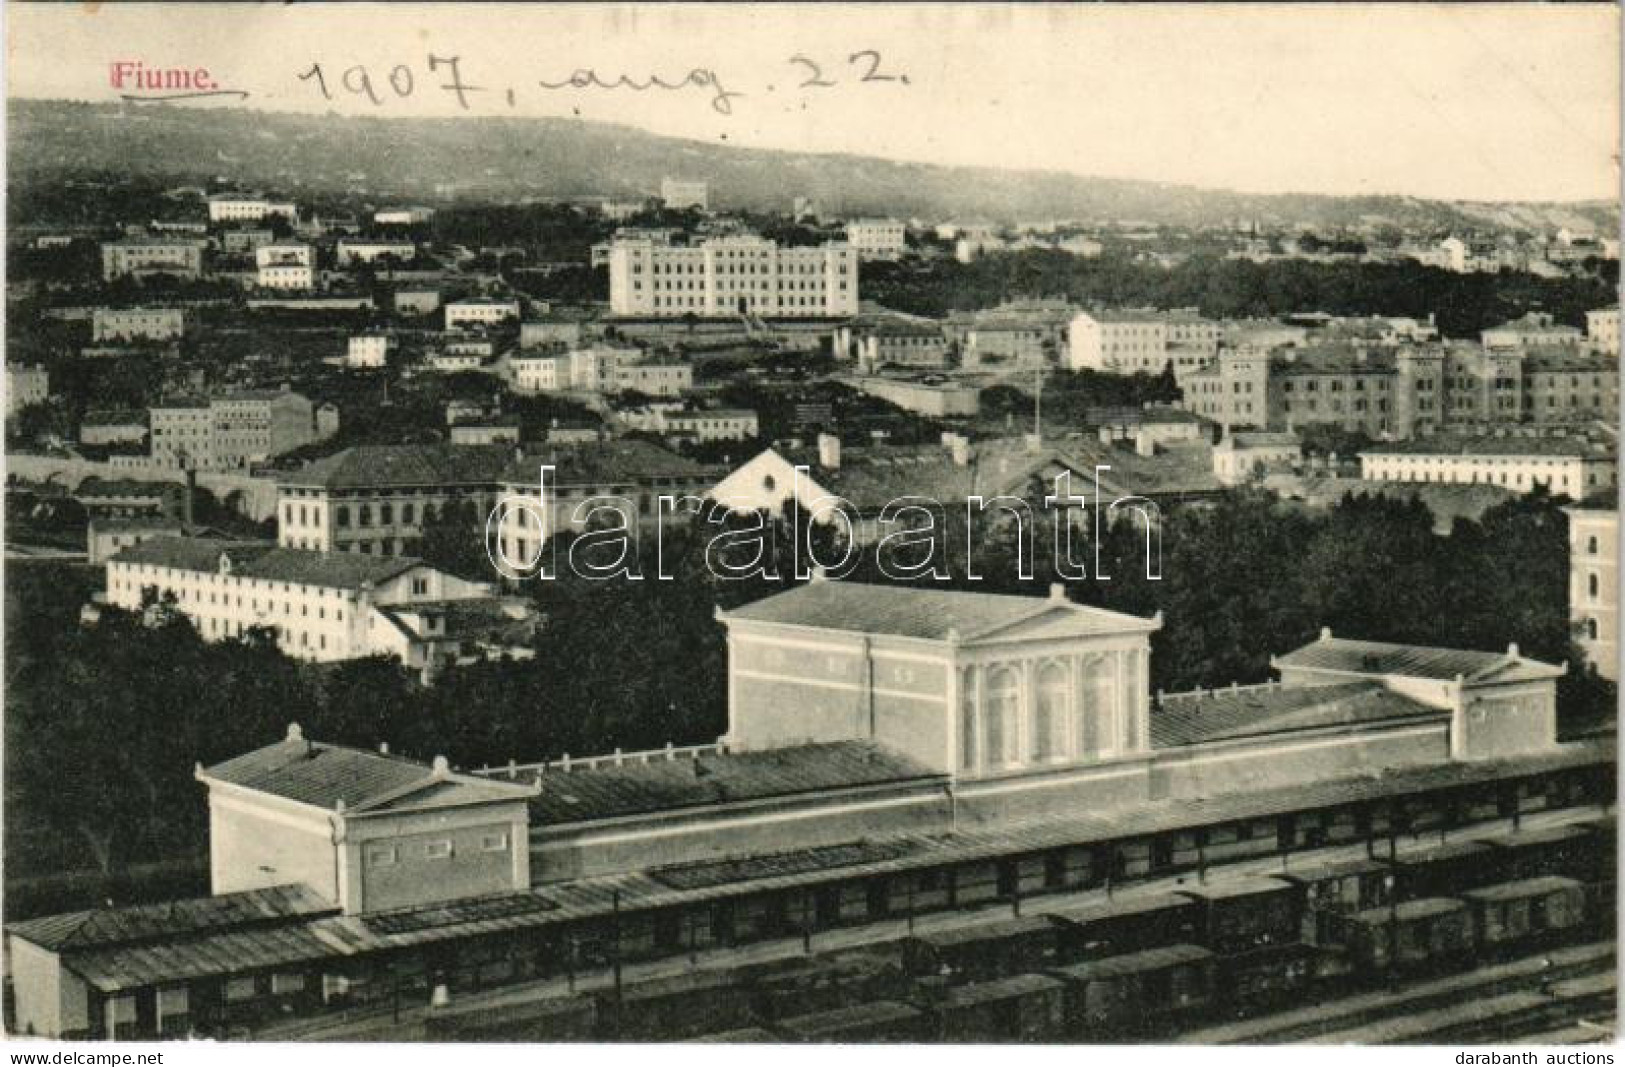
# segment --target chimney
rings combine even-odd
[[[832,470],[839,469],[841,461],[841,442],[838,436],[827,434],[819,434],[818,442],[819,463],[821,467]]]
[[[437,755],[434,759],[432,765],[432,773],[435,778],[443,778],[447,776],[449,772],[449,765],[447,759],[442,755]]]
[[[1067,600],[1065,585],[1061,583],[1051,583],[1049,587],[1049,599],[1053,602],[1063,602]]]
[[[185,481],[182,516],[184,532],[190,537],[194,526],[194,497],[197,486],[197,474],[195,469],[189,466],[184,471]]]
[[[971,446],[968,438],[962,435],[956,435],[950,444],[950,452],[954,465],[958,467],[966,467],[970,464],[971,454]]]
[[[378,751],[380,755],[389,755],[389,745],[387,741],[381,741],[378,746]]]
[[[1142,428],[1136,431],[1135,440],[1135,451],[1138,456],[1148,457],[1156,455],[1156,447],[1154,439],[1148,430]]]

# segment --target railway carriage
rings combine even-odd
[[[1065,1026],[1066,986],[1060,979],[1040,974],[1020,974],[981,982],[974,982],[947,990],[936,1004],[940,1039],[955,1042],[1041,1042],[1055,1040]]]
[[[1202,1010],[1211,1001],[1213,976],[1213,953],[1197,945],[1181,944],[1090,960],[1050,972],[1068,985],[1067,1012],[1070,1036],[1086,1041],[1143,1033],[1158,1024]]]
[[[1520,946],[1525,943],[1572,932],[1584,924],[1586,916],[1586,893],[1583,885],[1575,879],[1549,875],[1512,881],[1465,892],[1463,897],[1472,912],[1475,934],[1480,950],[1486,952]]]

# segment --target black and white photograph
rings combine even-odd
[[[1617,1014],[1616,847],[1622,34],[1618,3],[12,3],[5,4],[3,855],[0,1026],[11,1064],[146,1065],[314,1061],[444,1065],[464,1042],[495,1063],[589,1063],[630,1043],[786,1046],[689,1052],[695,1064],[838,1043],[863,1062],[941,1062],[942,1046],[1024,1045],[1023,1056],[1245,1061],[1218,1046],[1342,1046],[1312,1053],[1450,1064],[1612,1064]]]

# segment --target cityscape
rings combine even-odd
[[[1591,1044],[1615,1039],[1620,311],[1618,201],[1267,193],[715,143],[567,115],[440,117],[263,109],[211,59],[180,82],[122,52],[95,74],[118,90],[182,88],[230,102],[29,94],[8,97],[5,386],[4,1031],[13,1038],[114,1041],[1234,1044]],[[698,67],[681,86],[744,110],[766,90]],[[868,91],[905,91],[926,75],[875,50]]]

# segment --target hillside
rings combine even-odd
[[[1237,218],[1323,228],[1382,220],[1419,230],[1513,227],[1547,228],[1587,221],[1606,231],[1617,228],[1617,208],[1601,201],[1578,205],[1471,205],[1397,197],[1264,196],[1156,183],[1045,173],[901,163],[866,157],[778,152],[666,138],[624,126],[551,118],[384,119],[297,115],[257,111],[16,100],[9,102],[10,168],[15,183],[76,173],[125,170],[137,159],[142,174],[180,179],[217,177],[294,194],[360,192],[373,197],[630,197],[653,193],[663,176],[703,177],[711,183],[713,207],[784,210],[793,196],[810,196],[838,214],[877,212],[935,218],[1134,220],[1177,225]]]

